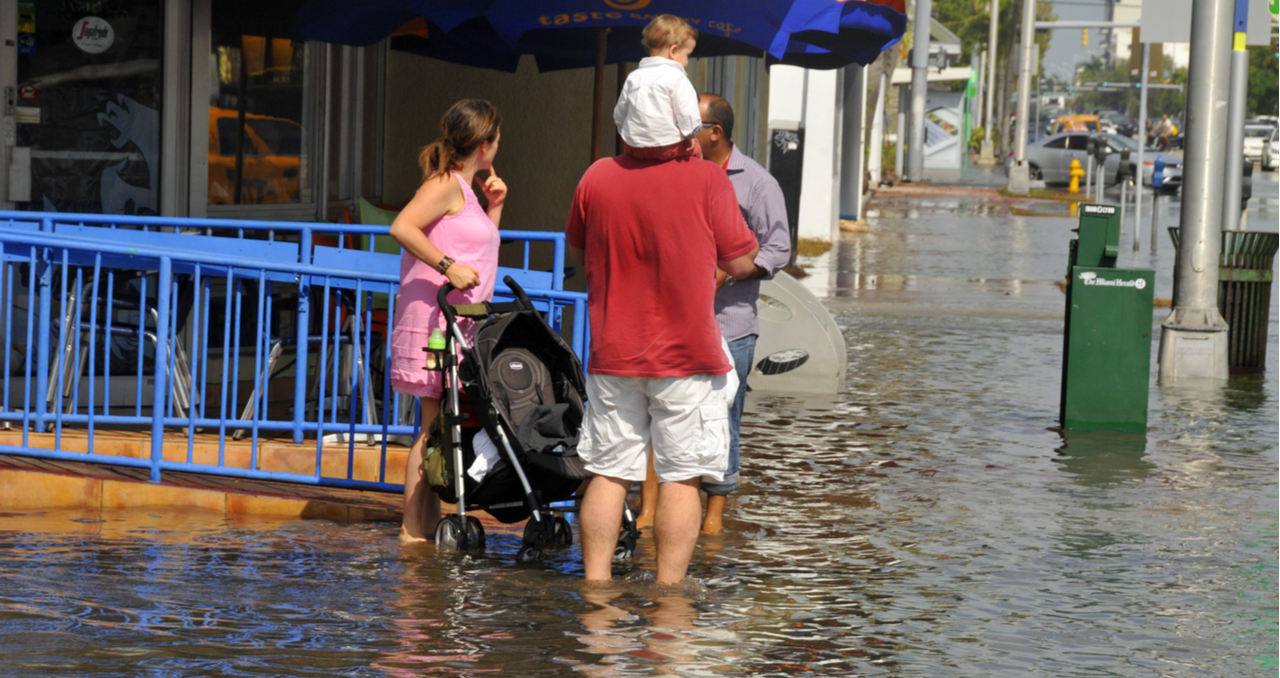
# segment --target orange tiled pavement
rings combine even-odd
[[[0,510],[20,510],[37,508],[104,509],[150,506],[201,508],[233,514],[249,514],[355,522],[378,520],[399,521],[402,499],[400,494],[364,491],[166,471],[161,483],[150,483],[147,469],[0,454]],[[259,443],[259,469],[308,473],[314,470],[315,441],[301,445],[265,440]],[[98,453],[146,459],[150,453],[150,434],[127,431],[103,431],[95,433],[93,448]],[[355,478],[376,481],[381,445],[370,447],[360,437],[355,449]],[[344,444],[326,447],[322,467],[324,475],[345,477],[348,449]],[[386,482],[402,483],[407,448],[388,445]],[[217,438],[210,434],[197,434],[192,443],[196,462],[217,463]],[[226,441],[225,465],[248,469],[250,458],[250,441]],[[176,461],[186,461],[188,444],[186,436],[176,432],[166,440],[164,458]],[[88,451],[87,432],[68,430],[62,435],[61,448],[66,451]],[[32,448],[53,449],[54,435],[30,433],[29,444]],[[0,430],[0,444],[21,445],[21,430]],[[475,515],[488,524],[497,524],[481,511]]]

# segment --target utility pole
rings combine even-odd
[[[1233,44],[1230,66],[1230,94],[1228,112],[1225,170],[1223,180],[1222,230],[1239,230],[1241,213],[1240,209],[1242,175],[1239,167],[1243,145],[1243,134],[1247,103],[1248,55],[1246,44],[1246,35],[1248,20],[1248,0],[1234,0]]]
[[[983,127],[985,130],[986,111],[984,107],[985,92],[987,84],[986,79],[986,68],[988,51],[984,50],[980,53],[978,69],[978,90],[977,101],[975,102],[977,114],[974,119],[974,127]]]
[[[1008,192],[1024,195],[1029,194],[1029,170],[1026,160],[1027,136],[1032,69],[1032,49],[1036,48],[1034,41],[1034,20],[1036,8],[1036,0],[1023,0],[1023,13],[1021,29],[1020,60],[1021,66],[1019,76],[1017,114],[1015,133],[1015,160],[1009,171]]]
[[[1234,3],[1230,0],[1193,0],[1187,98],[1187,120],[1179,245],[1175,264],[1173,309],[1163,323],[1159,354],[1159,375],[1162,380],[1179,377],[1221,379],[1228,378],[1228,327],[1218,311],[1218,274],[1221,243],[1222,187],[1226,134],[1230,44]]]
[[[994,97],[996,86],[996,65],[997,59],[999,0],[990,0],[989,35],[986,83],[987,87],[984,116],[985,128],[984,138],[980,151],[979,165],[995,165],[994,146]]]
[[[914,40],[912,55],[911,113],[909,121],[910,126],[907,147],[907,180],[915,182],[922,181],[924,168],[925,114],[931,19],[931,0],[916,0]]]

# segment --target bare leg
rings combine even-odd
[[[648,458],[648,469],[646,477],[641,486],[641,505],[639,514],[636,519],[636,529],[646,529],[652,527],[654,520],[654,515],[658,494],[658,481],[654,467],[653,454],[651,449]]]
[[[436,526],[441,517],[440,499],[423,480],[423,471],[422,467],[424,451],[430,423],[439,415],[440,403],[439,399],[421,398],[421,430],[410,449],[405,472],[403,520],[399,538],[401,542],[407,543],[428,541],[433,537]]]
[[[674,584],[684,579],[698,538],[698,518],[701,509],[699,493],[700,479],[695,477],[684,481],[662,483],[659,488],[659,496],[655,518],[654,531],[657,565],[656,581],[660,584]]]
[[[723,512],[726,501],[726,496],[720,495],[708,494],[706,509],[706,513],[702,524],[701,531],[706,534],[718,534],[723,532],[722,522]]]
[[[589,581],[610,580],[613,555],[621,525],[622,510],[631,481],[603,476],[597,476],[591,480],[582,503],[579,517],[585,579]]]

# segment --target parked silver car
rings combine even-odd
[[[1070,180],[1070,164],[1073,159],[1079,160],[1082,169],[1087,169],[1087,155],[1088,133],[1070,132],[1050,136],[1028,145],[1027,156],[1033,179],[1042,179],[1048,185],[1068,184]],[[1134,139],[1114,134],[1102,134],[1108,145],[1109,153],[1104,164],[1104,185],[1117,184],[1121,153],[1126,148],[1130,151],[1130,172],[1136,174],[1138,144]],[[1182,159],[1165,153],[1162,157],[1165,163],[1162,190],[1175,193],[1180,187],[1182,180]],[[1155,162],[1159,153],[1149,147],[1144,150],[1143,184],[1151,187]]]
[[[1263,155],[1263,148],[1266,142],[1273,137],[1277,128],[1269,125],[1253,124],[1246,124],[1244,129],[1243,150],[1246,157],[1255,162],[1261,160]]]

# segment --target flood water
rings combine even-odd
[[[744,485],[729,504],[725,536],[701,538],[687,585],[666,590],[651,583],[651,538],[611,586],[583,586],[578,547],[548,553],[539,568],[514,565],[517,533],[491,533],[489,552],[479,557],[398,547],[395,525],[229,519],[205,513],[149,510],[87,514],[49,511],[0,516],[0,674],[15,675],[912,676],[1276,676],[1277,666],[1277,314],[1273,306],[1266,374],[1214,386],[1153,383],[1147,436],[1057,433],[1063,296],[1052,283],[1063,276],[1072,219],[1011,217],[1000,205],[955,199],[883,206],[867,233],[848,235],[813,266],[806,283],[819,291],[845,331],[851,356],[846,391],[830,398],[751,394],[744,422]],[[1156,297],[1169,298],[1173,251],[1166,237],[1153,257],[1145,244],[1134,264],[1158,268]],[[1275,207],[1263,209],[1250,219],[1276,223]],[[1156,308],[1154,328],[1168,311]]]

